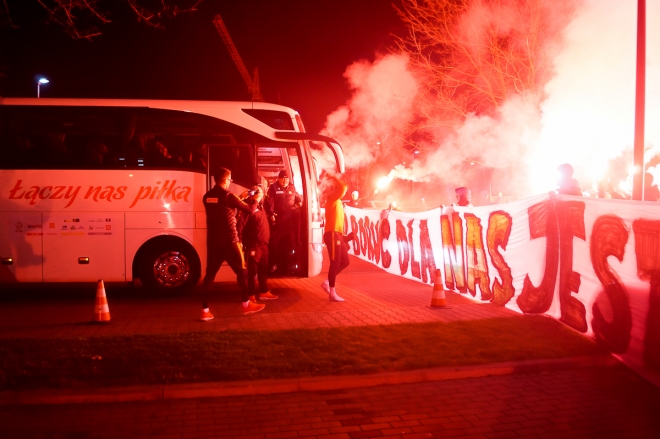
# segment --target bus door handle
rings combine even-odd
[[[90,260],[89,257],[79,257],[78,259],[78,263],[81,264],[89,264]]]
[[[13,258],[11,257],[2,257],[1,260],[2,265],[13,265]]]

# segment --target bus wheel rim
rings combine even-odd
[[[153,275],[159,285],[170,288],[181,286],[187,280],[190,275],[191,270],[189,262],[183,254],[179,252],[170,251],[159,254],[154,262]]]

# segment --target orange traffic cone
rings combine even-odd
[[[99,280],[97,286],[96,303],[94,311],[93,322],[104,323],[109,323],[111,319],[108,305],[104,285],[103,280]]]
[[[440,269],[436,269],[436,277],[433,288],[431,304],[428,306],[431,308],[448,308],[445,296],[445,292],[442,286],[442,280],[441,273]]]

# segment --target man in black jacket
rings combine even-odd
[[[273,269],[277,268],[280,273],[286,273],[290,267],[286,267],[292,263],[299,232],[299,209],[301,205],[301,198],[290,181],[288,171],[280,171],[277,181],[270,186],[264,205],[267,214],[273,226],[270,247]]]
[[[202,307],[202,321],[208,321],[214,318],[209,309],[208,296],[211,291],[215,277],[223,262],[227,261],[228,264],[237,275],[237,281],[241,292],[243,305],[242,310],[245,315],[254,313],[262,310],[264,305],[251,302],[248,295],[246,266],[236,226],[236,209],[250,213],[250,208],[235,195],[228,190],[231,183],[231,171],[225,168],[218,168],[213,170],[213,175],[216,185],[204,195],[203,201],[206,212],[207,232],[207,265],[206,274],[203,281],[204,297]]]
[[[259,186],[254,186],[245,201],[251,210],[251,214],[241,211],[238,220],[237,228],[239,237],[245,248],[248,278],[248,293],[251,301],[276,299],[279,297],[272,294],[268,288],[269,256],[268,243],[270,239],[270,229],[268,220],[262,204],[264,196],[263,189]],[[259,285],[259,293],[255,295],[255,275],[258,279]]]

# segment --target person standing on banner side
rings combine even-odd
[[[264,206],[272,227],[270,248],[272,271],[287,272],[290,257],[294,253],[297,242],[299,215],[299,208],[302,202],[300,195],[296,191],[294,185],[290,183],[289,174],[285,171],[280,171],[276,182],[270,186]]]
[[[660,191],[654,181],[654,175],[646,170],[644,178],[644,182],[643,201],[660,201]]]
[[[321,284],[322,289],[329,295],[329,299],[333,301],[343,302],[345,300],[337,295],[335,284],[337,275],[346,268],[350,264],[348,252],[348,243],[343,233],[344,229],[344,215],[343,204],[341,199],[345,194],[347,190],[347,185],[335,176],[329,176],[328,178],[331,182],[332,187],[331,191],[328,195],[325,207],[325,226],[324,239],[330,262],[328,275],[328,279]]]
[[[227,262],[237,276],[237,280],[242,298],[242,311],[244,315],[255,313],[264,309],[265,305],[253,303],[249,299],[247,287],[247,272],[241,243],[238,238],[236,214],[237,209],[251,214],[250,207],[228,190],[231,183],[231,171],[221,167],[213,170],[212,175],[215,181],[215,186],[204,195],[203,202],[206,212],[207,230],[207,268],[203,283],[202,321],[211,321],[214,317],[209,310],[209,297],[215,277],[223,262]]]
[[[472,207],[471,200],[471,191],[466,187],[460,187],[455,189],[456,197],[457,200],[456,205],[461,206]]]
[[[354,190],[351,194],[351,199],[347,201],[344,202],[345,205],[350,207],[357,208],[361,208],[362,206],[362,201],[359,197],[359,192]]]
[[[247,263],[248,289],[249,299],[255,303],[257,299],[264,300],[273,300],[279,297],[272,294],[268,288],[269,260],[268,244],[270,237],[270,227],[262,203],[264,196],[262,188],[258,185],[248,192],[245,202],[251,208],[251,214],[241,211],[238,218],[237,229],[240,239],[244,246]],[[255,276],[259,283],[259,293],[255,293]]]
[[[583,196],[582,190],[580,184],[577,179],[573,178],[574,170],[571,164],[565,163],[557,167],[557,171],[559,172],[560,176],[556,183],[558,187],[557,192],[558,194],[562,194],[579,196]]]

